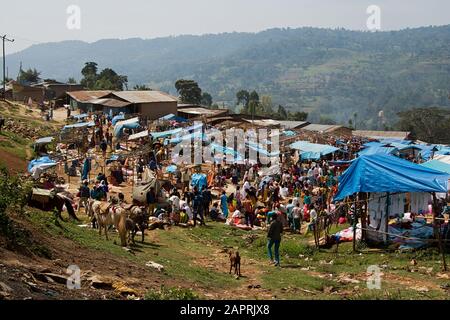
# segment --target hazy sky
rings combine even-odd
[[[76,39],[90,42],[105,38],[128,38],[132,37],[151,38],[171,35],[216,33],[237,31],[255,32],[274,27],[299,27],[303,26],[326,27],[343,27],[348,29],[367,30],[366,23],[369,15],[365,12],[369,5],[378,5],[381,9],[381,30],[390,30],[422,26],[450,24],[450,0],[260,0],[127,0],[123,1],[113,0],[20,0],[6,2],[1,4],[0,35],[7,34],[15,39],[15,43],[7,45],[7,54],[23,49],[36,43]],[[70,5],[78,5],[81,11],[81,30],[69,30],[66,25],[69,15],[66,11]]]

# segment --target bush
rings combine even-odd
[[[145,300],[198,300],[199,298],[191,289],[179,288],[166,288],[163,284],[159,291],[149,290],[144,297]]]
[[[315,255],[318,251],[318,249],[314,246],[302,244],[300,244],[293,242],[286,241],[284,244],[282,241],[280,248],[280,252],[282,255],[287,254],[291,257],[297,257],[300,255],[305,255],[303,256],[311,257]]]

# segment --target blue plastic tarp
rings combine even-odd
[[[157,119],[160,120],[170,121],[183,122],[187,122],[188,120],[184,118],[177,116],[174,114],[169,114]]]
[[[44,156],[37,159],[31,160],[28,165],[28,169],[27,167],[29,173],[32,173],[34,168],[43,168],[50,167],[56,165],[56,163],[55,161],[50,159],[48,156]]]
[[[393,147],[386,147],[382,145],[376,146],[372,145],[372,146],[367,147],[358,152],[359,157],[360,156],[364,155],[383,154],[394,154],[398,152],[398,149]]]
[[[177,166],[175,165],[171,165],[166,168],[166,172],[171,173],[175,173],[177,169]]]
[[[433,154],[434,152],[434,155],[450,155],[450,147],[439,145],[428,145],[418,144],[420,145],[416,145],[422,149],[419,154],[422,159],[425,160],[429,160]]]
[[[123,133],[123,129],[137,129],[141,126],[140,125],[138,122],[135,122],[131,123],[117,124],[114,129],[114,135],[117,139],[118,138],[122,137]]]
[[[175,144],[179,143],[183,141],[190,141],[194,139],[201,139],[202,141],[206,141],[206,135],[204,134],[200,131],[196,131],[192,133],[182,136],[172,137],[174,138],[169,139],[169,143]]]
[[[425,167],[450,174],[450,164],[437,160],[430,160],[430,161],[420,164]]]
[[[33,143],[36,145],[44,144],[48,144],[52,142],[54,139],[54,137],[45,137],[43,138],[38,139]]]
[[[389,144],[389,145],[396,148],[400,151],[409,149],[422,150],[419,146],[411,144],[409,144],[393,142]]]
[[[202,174],[196,173],[192,175],[191,180],[191,186],[195,187],[196,185],[199,191],[200,191],[207,186],[207,176],[204,174]]]
[[[112,155],[111,155],[109,159],[106,160],[106,164],[113,163],[111,162],[118,161],[120,159],[120,155],[114,154]]]
[[[290,148],[300,150],[301,159],[304,160],[308,159],[312,159],[316,160],[321,158],[321,157],[335,152],[340,149],[329,145],[317,144],[311,143],[307,141],[298,141],[290,145]]]
[[[297,134],[297,133],[291,130],[286,130],[288,131],[284,131],[283,130],[282,135],[289,136],[296,136]]]
[[[218,144],[214,143],[211,143],[210,145],[211,151],[221,153],[219,154],[226,155],[233,155],[234,160],[237,161],[243,161],[243,158],[238,152],[231,148],[222,146]],[[220,158],[220,160],[217,154],[215,156],[216,160],[217,160],[220,162],[224,159]]]
[[[338,192],[334,198],[335,202],[341,200],[358,192],[447,192],[448,182],[450,175],[442,172],[427,168],[391,155],[378,154],[372,155],[365,155],[358,157],[339,179],[339,183]]]
[[[113,117],[111,122],[113,123],[111,124],[115,126],[117,123],[118,122],[125,119],[125,115],[122,113],[120,113],[120,114]]]
[[[95,126],[95,123],[93,122],[81,122],[83,123],[78,123],[64,126],[63,129],[63,130],[75,128],[91,127]]]
[[[83,113],[85,114],[73,115],[73,118],[78,119],[83,119],[89,116],[87,115],[89,114]]]
[[[247,144],[248,147],[258,152],[258,153],[268,157],[274,157],[279,156],[279,151],[271,152],[270,152],[260,144],[259,144],[252,142],[249,141]]]
[[[176,128],[176,129],[169,130],[161,132],[150,132],[150,135],[155,139],[167,137],[178,133],[182,131],[184,129],[180,128]]]

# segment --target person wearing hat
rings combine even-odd
[[[276,213],[273,211],[268,214],[270,223],[267,236],[268,240],[267,246],[268,252],[268,256],[270,260],[275,266],[279,266],[280,264],[279,249],[281,241],[281,236],[283,229],[282,223],[278,218]],[[272,248],[274,245],[274,251],[275,259],[273,259]]]
[[[79,215],[81,206],[83,205],[85,209],[85,212],[87,212],[88,207],[89,203],[90,193],[90,189],[88,185],[88,181],[86,180],[85,179],[79,189],[80,199],[79,199],[77,212]]]

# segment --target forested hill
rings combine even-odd
[[[32,67],[42,72],[42,77],[66,80],[70,77],[81,78],[80,71],[86,61],[96,61],[100,68],[109,67],[121,74],[129,76],[130,85],[146,84],[175,94],[174,82],[181,78],[197,80],[202,89],[212,94],[214,101],[234,106],[236,92],[242,89],[255,90],[261,95],[270,95],[275,106],[281,104],[292,110],[309,110],[311,121],[327,122],[331,119],[346,124],[356,111],[358,127],[379,128],[378,113],[382,109],[388,124],[394,122],[396,112],[412,107],[450,106],[449,94],[450,82],[450,26],[440,26],[377,33],[311,28],[289,29],[273,29],[257,33],[232,33],[198,36],[183,36],[152,39],[103,40],[93,43],[73,41],[35,45],[21,52],[8,56],[9,74],[16,74],[21,60],[24,68]]]

